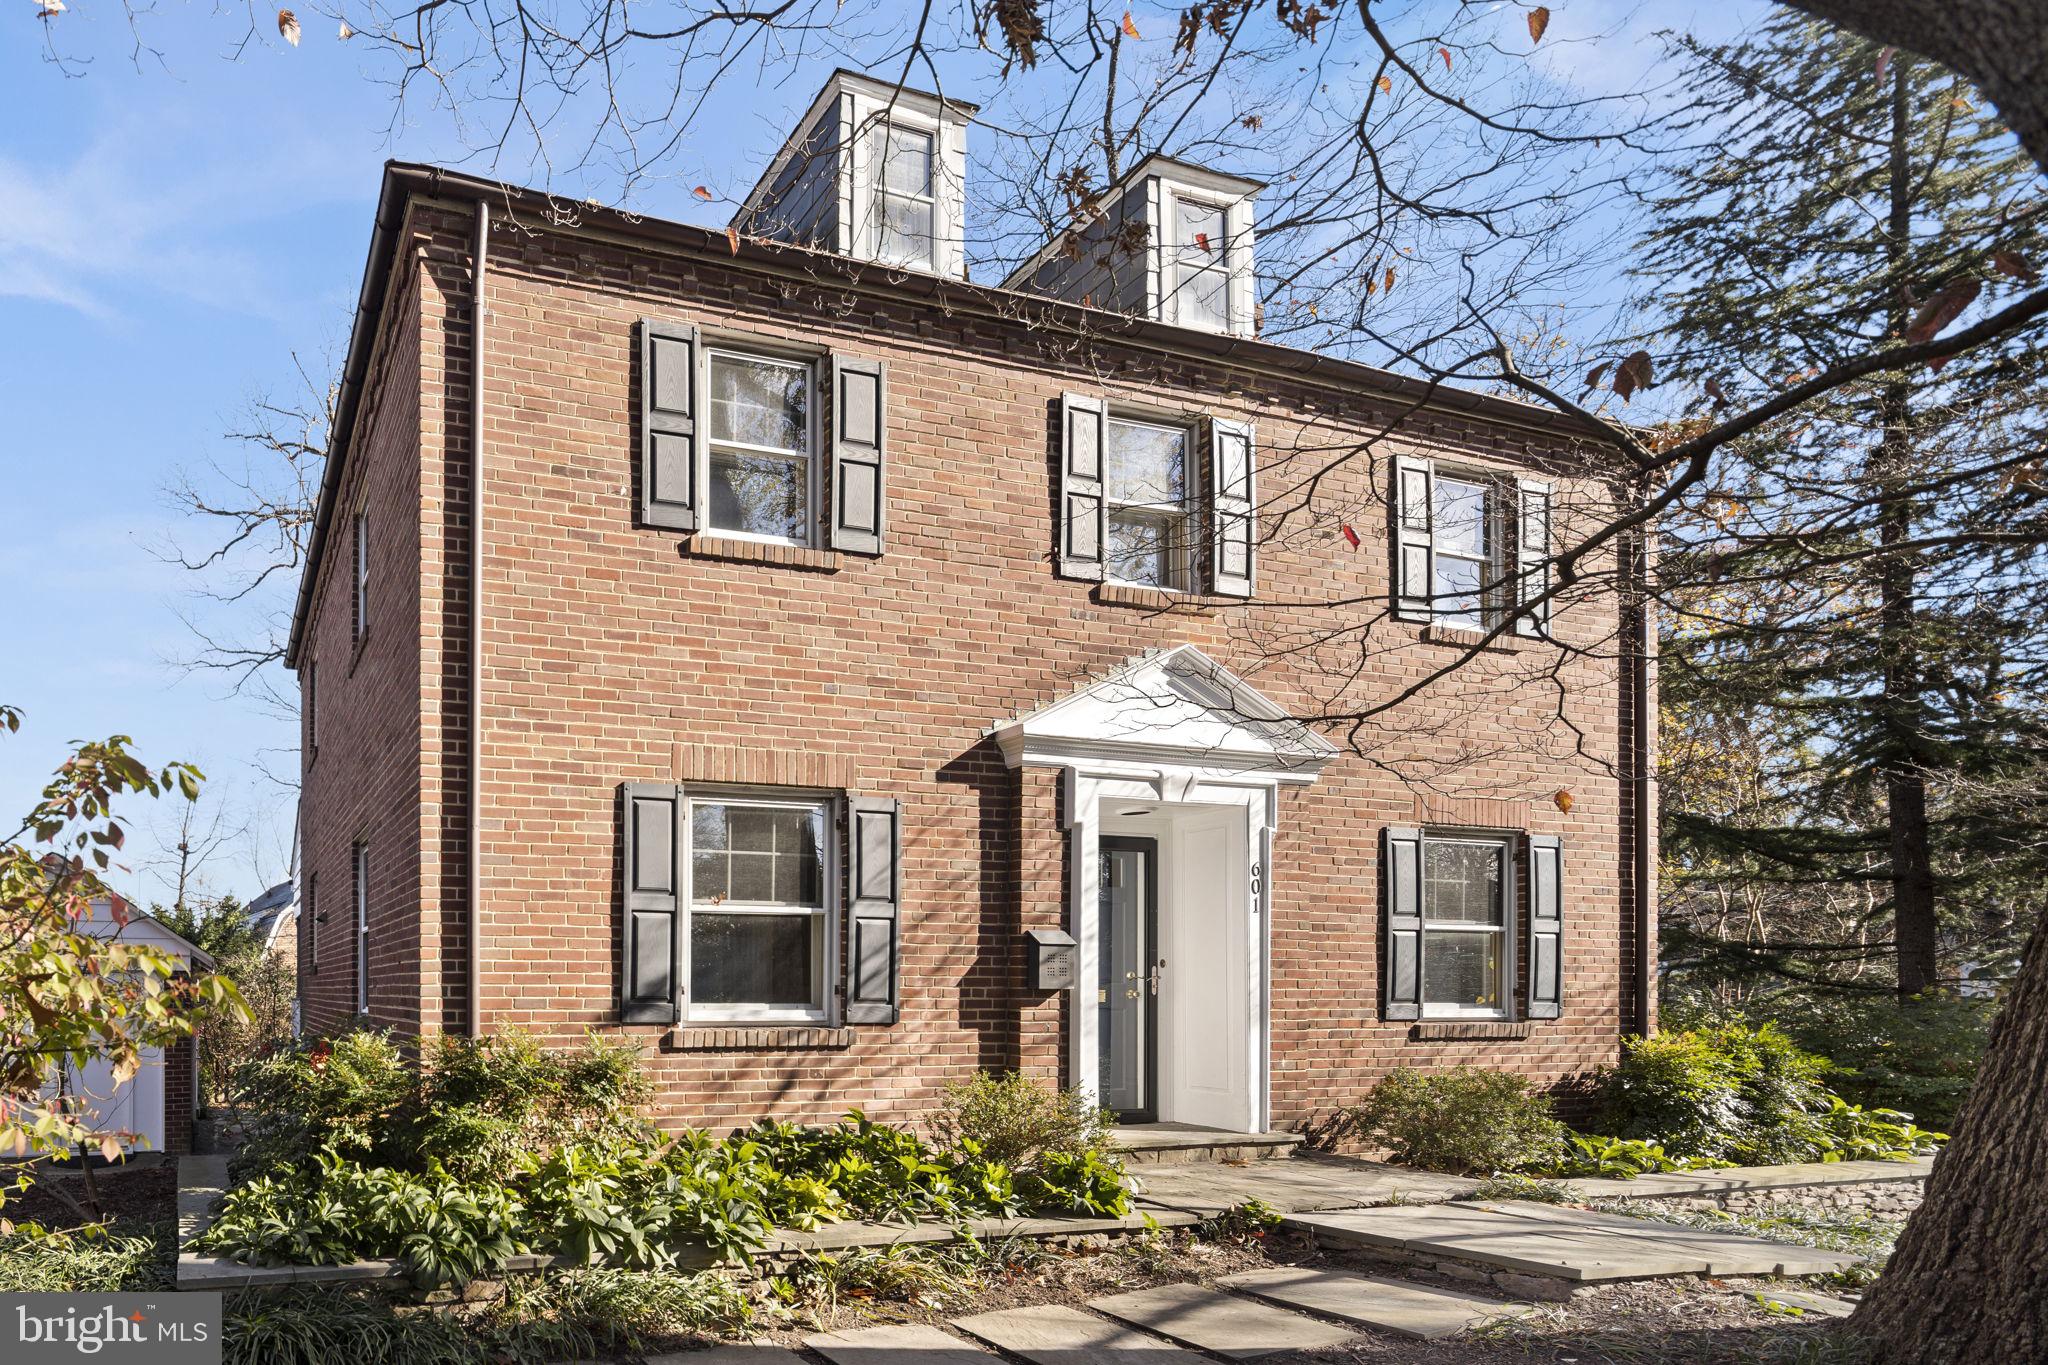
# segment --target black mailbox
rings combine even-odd
[[[1077,944],[1071,935],[1056,929],[1035,929],[1027,931],[1030,988],[1039,991],[1054,991],[1070,989],[1076,984],[1077,966]]]

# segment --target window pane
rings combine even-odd
[[[881,202],[881,227],[879,253],[884,260],[903,264],[928,265],[932,259],[934,205],[928,200],[905,199],[884,193]]]
[[[1485,490],[1483,485],[1439,475],[1435,480],[1435,542],[1439,550],[1485,558],[1489,553]]]
[[[891,125],[886,128],[881,185],[895,194],[928,197],[932,194],[932,139],[929,134]]]
[[[746,904],[771,903],[773,899],[774,869],[774,855],[770,853],[753,853],[735,852],[730,855],[731,901]]]
[[[691,916],[691,989],[694,1002],[701,1005],[747,1005],[788,1008],[821,1008],[817,964],[822,948],[823,916],[817,915],[697,913]]]
[[[714,449],[711,460],[711,528],[800,541],[806,539],[808,519],[808,461],[800,459]]]
[[[1108,424],[1107,495],[1112,502],[1179,503],[1185,500],[1187,433],[1182,429],[1111,420]]]
[[[1435,556],[1436,580],[1432,590],[1434,608],[1439,617],[1448,621],[1476,626],[1481,624],[1481,588],[1483,576],[1482,565],[1478,560],[1453,556],[1441,551]]]
[[[1228,320],[1227,273],[1219,268],[1191,269],[1183,266],[1177,302],[1176,320],[1183,326],[1218,328],[1225,326]]]
[[[1164,514],[1113,510],[1108,517],[1108,570],[1111,577],[1127,583],[1182,589],[1182,567],[1186,558],[1181,532],[1182,519]]]
[[[1224,212],[1220,207],[1177,199],[1177,240],[1183,261],[1192,262],[1206,261],[1221,263],[1226,245],[1226,230]]]
[[[1424,890],[1424,916],[1426,921],[1498,925],[1502,922],[1503,846],[1492,843],[1428,840],[1425,845]]]
[[[810,374],[808,366],[718,354],[711,355],[711,433],[714,441],[740,443],[796,452],[808,451],[808,409]]]
[[[692,904],[699,906],[725,904],[823,907],[824,809],[700,802],[692,809],[694,830]]]
[[[1424,1004],[1489,1009],[1500,1009],[1500,934],[1479,932],[1427,931],[1424,936]]]
[[[693,850],[691,895],[697,904],[719,904],[731,899],[730,870],[729,855],[721,850],[707,851],[701,848]]]

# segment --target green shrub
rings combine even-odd
[[[1017,1186],[1030,1212],[1043,1215],[1065,1215],[1088,1218],[1122,1218],[1131,1211],[1122,1167],[1112,1159],[1093,1151],[1072,1152],[1055,1150],[1043,1153],[1036,1166],[1017,1177]]]
[[[393,1124],[415,1093],[415,1077],[395,1043],[384,1033],[364,1030],[316,1041],[264,1057],[244,1069],[238,1085],[249,1106],[245,1141],[231,1165],[236,1177],[303,1166],[325,1149],[360,1158],[380,1159],[392,1153]]]
[[[1565,1148],[1566,1128],[1556,1118],[1546,1097],[1531,1092],[1526,1077],[1467,1066],[1428,1073],[1399,1067],[1376,1085],[1363,1103],[1348,1112],[1347,1127],[1367,1144],[1391,1149],[1395,1161],[1422,1169],[1460,1175],[1551,1169]]]
[[[1885,1109],[1864,1109],[1834,1096],[1827,1111],[1820,1116],[1822,1150],[1817,1158],[1823,1161],[1876,1160],[1904,1160],[1933,1153],[1948,1140],[1946,1134],[1917,1127],[1909,1114]]]
[[[1642,1140],[1594,1135],[1570,1134],[1564,1158],[1549,1174],[1569,1178],[1589,1177],[1631,1179],[1640,1174],[1670,1172],[1684,1169],[1687,1163],[1670,1156],[1662,1145]]]
[[[1830,1058],[1839,1068],[1829,1080],[1830,1089],[1852,1103],[1869,1108],[1901,1111],[1934,1128],[1951,1129],[1987,1045],[1990,1025],[1997,1012],[1997,1001],[1928,996],[1902,1002],[1891,993],[1859,997],[1830,996],[1779,1002],[1772,1007],[1772,1017],[1802,1047]]]
[[[998,1076],[984,1071],[970,1080],[949,1085],[930,1123],[937,1139],[944,1147],[976,1153],[1015,1172],[1034,1166],[1046,1152],[1109,1154],[1112,1120],[1107,1111],[1089,1103],[1078,1089],[1058,1089],[1014,1072]]]
[[[1825,1058],[1806,1052],[1770,1024],[1755,1028],[1732,1023],[1692,1031],[1625,1040],[1620,1062],[1602,1077],[1599,1128],[1605,1134],[1660,1143],[1672,1157],[1702,1162],[1748,1165],[1814,1160],[1825,1147],[1822,1116],[1833,1098],[1824,1083],[1833,1068]]]

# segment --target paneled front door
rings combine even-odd
[[[1157,958],[1157,840],[1150,838],[1105,836],[1101,841],[1101,873],[1097,1000],[1101,1103],[1123,1122],[1148,1122],[1156,1119],[1158,989],[1162,964]]]

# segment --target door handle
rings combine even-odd
[[[1158,996],[1163,972],[1167,962],[1161,958],[1148,975],[1151,995]]]

